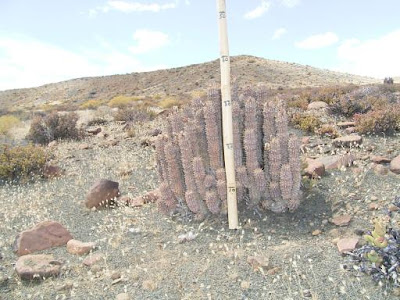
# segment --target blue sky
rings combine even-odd
[[[181,66],[213,60],[219,56],[216,7],[216,0],[12,0],[0,0],[0,90],[35,86],[80,77],[120,74]],[[375,1],[369,0],[227,0],[228,26],[231,55],[247,54],[271,59],[298,63],[317,67],[380,78],[387,76],[400,76],[400,0]]]

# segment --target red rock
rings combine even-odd
[[[379,209],[379,205],[376,203],[370,203],[368,206],[369,210],[378,210]]]
[[[349,215],[340,215],[342,216],[338,216],[331,219],[331,222],[337,226],[347,226],[351,220],[351,216]]]
[[[388,158],[383,156],[379,156],[371,155],[370,159],[371,159],[372,162],[379,164],[390,163],[391,161],[392,160]]]
[[[355,249],[359,240],[358,238],[343,238],[338,241],[337,246],[340,253],[351,251]]]
[[[99,262],[104,260],[104,255],[101,253],[96,253],[91,255],[90,255],[85,258],[82,263],[85,265],[90,267],[91,266]]]
[[[356,132],[356,130],[357,132],[356,127],[349,127],[345,129],[344,128],[344,132],[347,134],[351,134]]]
[[[390,169],[393,173],[398,174],[400,174],[400,155],[399,155],[393,159],[390,164]]]
[[[341,137],[340,137],[333,140],[333,145],[337,147],[347,147],[359,145],[362,143],[362,137],[358,135],[349,135]]]
[[[350,153],[342,155],[336,155],[321,157],[320,157],[315,160],[324,164],[326,170],[336,169],[340,169],[342,167],[347,167],[351,166],[355,159],[354,155]]]
[[[344,128],[353,127],[355,126],[355,122],[347,121],[349,122],[338,122],[337,125],[339,128]]]
[[[119,183],[105,179],[100,179],[93,184],[88,193],[86,199],[85,204],[87,208],[97,208],[111,204],[115,198],[119,196]]]
[[[21,232],[17,237],[15,241],[14,247],[14,251],[19,256],[50,248],[65,245],[72,237],[71,235],[60,223],[52,221],[46,221],[38,224],[31,229]]]
[[[318,161],[310,159],[307,160],[308,164],[307,168],[304,170],[307,176],[312,177],[322,177],[325,173],[325,168],[324,164]]]
[[[308,144],[309,144],[310,140],[310,136],[304,136],[303,138],[302,136],[301,142],[303,145]]]
[[[21,279],[29,280],[36,279],[40,279],[52,277],[59,276],[62,263],[58,261],[56,261],[52,255],[47,255],[41,254],[35,255],[34,254],[21,256],[17,261],[15,267],[16,272]]]
[[[309,103],[307,109],[310,110],[316,110],[328,108],[328,104],[326,102],[320,101],[317,101]]]
[[[64,170],[57,166],[53,165],[46,165],[43,170],[43,176],[47,178],[53,178],[62,176],[64,174]]]
[[[81,255],[88,253],[93,249],[95,248],[96,244],[93,242],[83,242],[76,240],[72,239],[68,241],[67,246],[67,251],[72,254]]]

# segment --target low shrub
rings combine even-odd
[[[80,107],[82,109],[96,109],[101,106],[104,102],[102,100],[96,99],[90,99],[81,104]]]
[[[27,139],[35,143],[42,144],[46,144],[54,140],[63,139],[80,139],[82,136],[82,131],[77,128],[78,115],[75,113],[70,113],[63,115],[54,112],[44,116],[36,116],[32,121],[30,129],[28,134]]]
[[[100,117],[96,117],[88,121],[87,125],[90,126],[92,126],[103,125],[107,123],[107,120],[103,118]]]
[[[294,126],[306,132],[313,133],[317,132],[317,129],[321,126],[321,122],[317,116],[299,113],[295,113],[293,116],[291,121]]]
[[[127,108],[125,109],[119,109],[114,116],[114,120],[117,121],[124,121],[131,124],[143,122],[147,121],[151,119],[151,115],[146,109],[136,108]]]
[[[127,97],[129,96],[119,95],[121,96],[117,96],[111,99],[108,103],[109,106],[112,107],[124,108],[128,106],[133,102],[138,100],[140,98],[134,97]]]
[[[358,114],[354,116],[356,124],[356,128],[358,132],[367,134],[378,133],[385,133],[390,134],[397,130],[400,130],[400,105],[392,105],[381,109],[370,111],[364,114]]]
[[[12,115],[2,115],[4,116],[0,116],[0,135],[8,134],[6,133],[13,127],[19,124],[20,122],[20,120],[16,117]]]
[[[331,138],[336,138],[339,136],[339,132],[338,131],[333,125],[329,124],[323,124],[318,130],[317,128],[317,133],[322,136],[327,136]]]
[[[43,169],[47,160],[47,156],[45,152],[42,147],[31,145],[23,146],[19,146],[11,148],[4,145],[0,147],[0,181],[14,181],[24,179],[29,179],[37,175],[42,175]]]
[[[164,99],[157,104],[158,106],[164,109],[166,109],[170,108],[174,106],[180,106],[181,104],[182,103],[178,100],[174,98],[170,97]]]

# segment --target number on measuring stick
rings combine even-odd
[[[221,58],[222,62],[228,62],[229,61],[229,57],[227,56],[222,56]]]
[[[231,193],[235,193],[236,192],[236,188],[234,187],[228,187],[228,192]]]
[[[226,100],[224,101],[225,107],[226,107],[231,105],[231,101],[230,100]]]
[[[222,12],[219,12],[219,18],[221,19],[226,18],[226,13],[224,11],[220,11]]]
[[[226,145],[227,149],[232,150],[233,148],[233,143],[227,143]]]

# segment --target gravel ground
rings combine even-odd
[[[158,187],[153,148],[140,144],[141,136],[129,139],[121,138],[121,126],[114,125],[106,129],[110,134],[108,138],[92,137],[82,142],[61,142],[54,149],[55,161],[67,171],[61,178],[22,185],[0,186],[0,251],[3,257],[0,262],[0,299],[115,299],[118,294],[127,293],[133,299],[393,299],[391,286],[378,286],[367,276],[346,270],[347,258],[340,255],[332,240],[338,237],[353,236],[356,229],[370,229],[373,216],[383,214],[385,209],[400,192],[400,176],[392,174],[384,176],[375,174],[369,167],[369,160],[357,159],[357,166],[345,170],[330,172],[305,193],[305,200],[294,214],[277,215],[269,212],[261,217],[251,212],[240,213],[241,229],[234,231],[228,230],[227,220],[209,219],[201,223],[179,218],[166,218],[158,213],[155,204],[147,204],[140,208],[119,207],[114,209],[88,211],[83,204],[87,191],[96,179],[105,178],[118,181],[123,195],[139,195]],[[44,220],[55,220],[64,225],[77,240],[94,241],[99,245],[93,253],[103,253],[106,259],[103,263],[89,267],[82,265],[83,258],[69,254],[64,246],[43,251],[64,262],[60,277],[39,282],[22,282],[13,270],[17,258],[11,250],[16,234]],[[360,158],[371,152],[369,146],[374,146],[373,154],[400,154],[400,138],[373,137],[365,139],[363,148],[354,150]],[[352,221],[348,227],[336,227],[327,221],[333,216],[345,213],[352,215]],[[258,256],[269,260],[267,267],[255,269],[247,262],[249,256]],[[195,239],[180,244],[178,236],[190,232],[196,234]],[[370,212],[367,205],[375,200],[381,209]],[[117,146],[104,147],[104,143],[113,139],[120,140]],[[78,146],[85,142],[92,146],[83,151]],[[310,233],[317,229],[321,230],[321,234],[314,236]],[[113,280],[115,273],[120,273],[121,279]],[[400,220],[396,215],[394,221]]]

